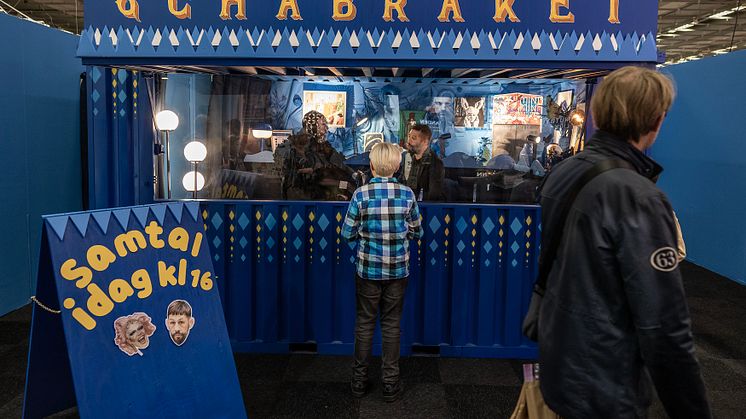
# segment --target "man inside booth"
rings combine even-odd
[[[433,201],[445,201],[444,185],[445,170],[443,162],[433,151],[430,146],[433,131],[426,125],[418,124],[412,127],[409,132],[406,147],[408,151],[404,154],[401,167],[398,176],[402,183],[414,191],[418,200]]]

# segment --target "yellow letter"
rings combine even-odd
[[[77,281],[76,286],[81,289],[86,287],[92,281],[92,271],[87,267],[81,267],[75,268],[77,263],[75,259],[69,259],[61,265],[60,274],[64,279]]]
[[[192,248],[191,256],[196,257],[199,255],[199,251],[200,249],[203,236],[202,233],[198,232],[195,235],[195,239]]]
[[[139,11],[139,5],[137,0],[116,0],[116,3],[120,12],[126,17],[131,19],[135,19],[136,21],[140,22]],[[127,4],[130,7],[126,7]]]
[[[180,250],[185,252],[188,250],[189,238],[188,234],[186,230],[180,227],[175,227],[170,233],[168,238],[169,246],[174,249]]]
[[[353,21],[356,17],[357,9],[352,0],[334,0],[333,7],[333,14],[332,18],[336,21]],[[342,11],[343,8],[347,8],[345,12]]]
[[[156,221],[151,221],[145,230],[149,237],[150,244],[153,248],[160,249],[165,246],[165,242],[158,237],[163,231],[162,227],[159,226]]]
[[[160,261],[158,263],[159,278],[159,282],[161,287],[165,287],[168,285],[177,285],[177,279],[174,275],[177,267],[171,266],[167,266],[164,262]]]
[[[173,15],[179,19],[191,19],[191,6],[187,3],[182,10],[177,10],[178,6],[178,0],[168,0],[168,4],[169,10]]]
[[[195,288],[199,285],[200,273],[201,271],[198,269],[191,271],[192,278],[192,287]]]
[[[101,272],[107,269],[111,263],[116,260],[116,256],[109,249],[104,246],[100,245],[91,246],[87,252],[87,260],[89,265],[96,271]]]
[[[202,276],[200,285],[203,290],[207,291],[211,290],[213,286],[213,282],[211,278],[211,273],[209,272],[205,272]]]
[[[187,263],[186,259],[180,259],[179,263],[178,274],[178,284],[182,286],[186,284],[187,267]]]
[[[495,0],[496,10],[493,20],[499,23],[505,22],[505,18],[508,16],[511,22],[520,22],[520,20],[515,13],[513,9],[513,5],[516,0]]]
[[[151,295],[152,291],[152,284],[151,279],[146,269],[141,269],[134,272],[131,277],[130,281],[135,289],[141,290],[138,293],[138,297],[142,299],[146,298]]]
[[[286,20],[288,11],[291,11],[291,18],[294,20],[302,20],[302,18],[298,7],[297,0],[281,0],[280,8],[276,17],[280,20]]]
[[[620,23],[619,16],[619,0],[610,0],[610,9],[609,22],[614,24],[618,24]]]
[[[236,19],[242,20],[246,20],[245,7],[245,0],[222,0],[222,7],[220,17],[224,20],[231,20],[230,12],[230,8],[235,5],[237,8]]]
[[[144,235],[139,231],[134,230],[118,235],[114,240],[114,245],[118,255],[124,258],[127,254],[127,247],[132,254],[140,249],[145,249],[147,245]]]
[[[569,0],[551,0],[550,21],[554,23],[575,23],[574,14],[570,12],[566,15],[560,15],[560,7],[569,8]]]
[[[109,285],[109,294],[112,300],[117,303],[121,303],[134,294],[134,290],[133,289],[128,282],[122,279],[116,279],[111,281]]]
[[[72,309],[72,317],[78,321],[82,326],[88,330],[93,330],[96,326],[96,321],[86,312],[81,308],[73,308],[75,305],[75,300],[71,298],[66,298],[63,303],[64,307],[69,310]]]
[[[385,21],[390,22],[394,20],[393,15],[393,11],[396,10],[398,14],[398,17],[401,22],[410,22],[404,11],[404,8],[407,4],[407,0],[385,0],[385,8],[383,18]]]
[[[443,2],[442,9],[437,19],[441,22],[450,22],[449,16],[452,12],[453,16],[453,20],[456,22],[464,22],[461,12],[460,7],[458,0],[444,0]]]
[[[90,312],[97,317],[101,317],[105,316],[111,312],[114,306],[113,302],[109,298],[101,289],[97,284],[93,283],[86,287],[90,295],[87,301],[87,307]]]

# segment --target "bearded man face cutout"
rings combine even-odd
[[[195,320],[192,314],[192,307],[187,301],[181,300],[175,300],[169,304],[167,311],[167,316],[165,321],[167,330],[172,341],[176,346],[181,346],[186,342],[191,330],[195,324]]]

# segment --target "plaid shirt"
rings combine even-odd
[[[388,280],[409,277],[409,240],[420,238],[423,233],[417,201],[411,189],[398,183],[395,178],[380,178],[376,177],[368,184],[356,190],[350,203],[341,234],[348,241],[359,241],[357,263],[357,273],[362,278],[372,280]]]

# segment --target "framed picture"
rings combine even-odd
[[[272,152],[274,152],[278,146],[286,141],[293,132],[290,130],[273,130],[272,133],[271,142]]]
[[[570,109],[573,103],[574,91],[572,90],[563,91],[558,93],[557,98],[557,103],[560,107],[560,109]]]
[[[543,100],[543,96],[519,93],[495,95],[493,98],[493,124],[498,125],[532,125],[541,127],[542,122]]]
[[[460,97],[456,98],[454,116],[454,123],[456,127],[477,128],[483,127],[485,123],[485,113],[486,97]]]
[[[374,145],[384,142],[384,138],[383,133],[377,132],[371,133],[365,133],[363,136],[364,152],[370,152]]]
[[[346,119],[347,111],[346,107],[347,95],[346,91],[304,91],[303,112],[304,115],[311,111],[317,111],[321,113],[326,117],[327,123],[330,128],[344,128],[346,125]]]

